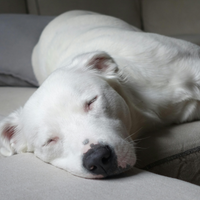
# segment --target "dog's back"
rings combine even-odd
[[[179,103],[185,101],[191,94],[192,89],[190,83],[199,75],[196,71],[198,63],[193,60],[199,60],[199,47],[188,42],[155,34],[142,32],[136,28],[117,18],[86,11],[71,11],[63,14],[54,19],[44,30],[37,45],[34,50],[32,59],[34,71],[40,84],[55,70],[62,67],[70,68],[72,60],[77,56],[90,52],[101,51],[105,51],[114,59],[120,70],[122,70],[125,76],[130,77],[126,85],[131,92],[128,98],[132,104],[136,105],[140,112],[153,119],[167,123],[176,122],[181,122],[193,119],[193,114],[190,118],[190,112],[185,112],[188,114],[184,115],[183,109],[188,110],[184,103]]]
[[[38,80],[40,84],[48,77],[51,72],[58,68],[66,65],[66,57],[70,62],[73,57],[82,53],[95,51],[100,49],[105,50],[105,48],[107,52],[122,48],[120,43],[120,48],[116,41],[119,41],[125,37],[124,33],[128,30],[128,33],[134,31],[141,31],[134,27],[119,19],[109,16],[99,14],[87,11],[71,11],[63,14],[51,21],[44,30],[37,45],[35,47],[33,52],[32,61],[34,71]],[[114,37],[118,37],[115,40]]]

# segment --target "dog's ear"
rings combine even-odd
[[[101,51],[97,51],[89,53],[88,53],[77,56],[74,60],[75,63],[76,61],[76,64],[80,63],[90,69],[93,69],[99,72],[99,73],[110,74],[116,73],[118,70],[117,64],[115,62],[111,56],[105,52]]]
[[[2,155],[6,156],[10,156],[16,153],[26,151],[26,143],[22,133],[22,129],[21,118],[22,109],[19,109],[11,114],[0,123],[0,139],[3,146],[0,151]]]

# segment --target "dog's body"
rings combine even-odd
[[[136,161],[135,151],[131,138],[134,140],[138,133],[161,126],[195,120],[200,118],[200,90],[200,48],[191,43],[154,34],[144,33],[120,20],[115,18],[85,11],[71,11],[63,14],[52,21],[44,30],[37,45],[34,49],[32,59],[34,71],[41,86],[32,96],[23,108],[12,114],[1,123],[0,132],[5,148],[0,151],[5,155],[11,155],[15,153],[30,151],[43,160],[68,171],[76,175],[88,178],[96,178],[108,176],[119,173],[128,169],[134,165]]]

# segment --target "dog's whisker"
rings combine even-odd
[[[143,127],[140,128],[136,131],[124,139],[125,140],[129,139],[130,138],[141,130]]]
[[[151,138],[150,137],[149,135],[148,137],[140,138],[133,140],[134,143],[143,141],[144,140]]]

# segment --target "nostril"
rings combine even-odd
[[[112,171],[117,168],[117,160],[115,154],[110,148],[108,145],[104,145],[96,144],[97,145],[92,145],[90,149],[84,154],[83,159],[83,167],[92,173],[96,174],[100,174],[106,176],[114,172]]]
[[[106,149],[106,153],[103,155],[102,162],[104,164],[108,163],[111,156],[111,152],[108,146],[106,146],[105,149]]]
[[[109,162],[109,159],[110,155],[109,157],[105,157],[102,159],[102,163],[105,164]]]
[[[93,165],[90,167],[89,168],[90,171],[94,171],[97,167]]]

